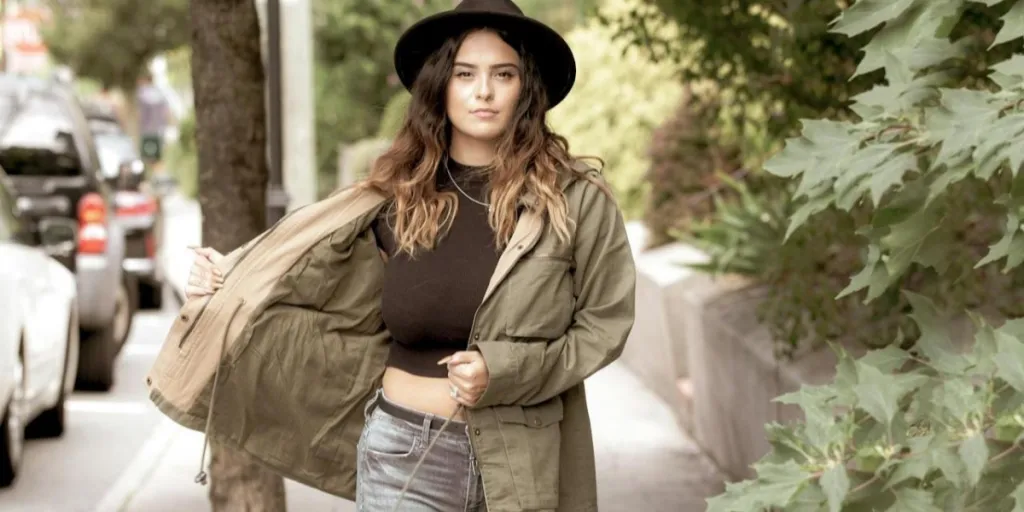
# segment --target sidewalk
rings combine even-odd
[[[701,512],[705,510],[705,498],[721,492],[721,479],[692,442],[676,424],[669,408],[621,364],[615,363],[587,380],[588,398],[593,425],[598,472],[599,507],[602,512]],[[193,484],[202,448],[202,434],[185,429],[166,420],[139,454],[139,459],[125,471],[126,477],[96,512],[169,512],[210,510],[206,494],[209,488]],[[350,512],[355,510],[353,502],[333,497],[289,480],[286,489],[289,511]]]
[[[677,423],[670,408],[621,363],[614,363],[587,380],[587,395],[593,429],[597,467],[600,512],[704,512],[706,499],[723,491],[722,478]],[[207,496],[208,488],[194,483],[203,441],[202,434],[185,429],[165,419],[95,512],[130,512],[199,511],[210,510]],[[185,245],[198,242],[199,206],[183,197],[170,201],[167,228],[166,263],[172,287],[182,288],[192,257]],[[355,510],[353,503],[320,492],[295,482],[286,481],[286,491],[289,511],[348,512]]]

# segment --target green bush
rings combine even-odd
[[[405,120],[407,110],[412,97],[407,91],[403,89],[390,99],[386,105],[380,121],[380,127],[377,134],[377,138],[386,139],[393,139],[401,128]]]
[[[889,313],[912,323],[917,334],[905,337],[901,328],[890,344],[855,361],[841,350],[835,381],[825,386],[808,386],[776,400],[802,407],[806,420],[791,426],[768,425],[771,452],[755,465],[756,479],[729,485],[723,495],[709,500],[709,512],[774,510],[885,511],[1016,511],[1024,507],[1024,319],[1000,320],[1021,315],[1021,264],[1024,260],[1021,220],[1024,209],[1024,60],[1019,39],[1024,33],[1024,1],[908,0],[882,2],[860,0],[840,15],[832,30],[855,37],[871,35],[865,45],[868,57],[881,48],[886,82],[854,98],[852,121],[804,120],[801,136],[794,137],[764,166],[771,174],[790,180],[785,237],[790,241],[813,234],[822,218],[844,217],[865,246],[857,271],[838,297],[860,296],[870,304],[898,293],[901,302]],[[973,308],[974,338],[965,351],[950,336],[950,319],[962,306]],[[946,302],[945,306],[911,290],[924,290]],[[989,70],[989,80],[980,83],[975,76],[979,68]]]
[[[720,189],[724,176],[737,176],[742,174],[739,148],[724,142],[718,121],[722,104],[716,91],[696,91],[690,86],[672,116],[652,133],[649,156],[650,164],[646,177],[649,188],[643,220],[650,234],[650,247],[666,243],[690,231],[694,224],[704,221],[714,210],[716,199],[728,194]]]

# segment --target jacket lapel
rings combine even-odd
[[[492,275],[483,298],[481,302],[485,302],[525,253],[532,249],[539,239],[544,227],[544,219],[532,209],[527,209],[520,217],[513,233],[501,256]]]

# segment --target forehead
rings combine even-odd
[[[480,66],[492,66],[504,64],[519,64],[519,58],[518,53],[496,33],[490,30],[477,30],[467,35],[460,46],[456,56],[456,62]]]

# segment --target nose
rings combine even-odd
[[[482,74],[477,83],[475,95],[478,100],[491,100],[493,96],[493,88],[489,78],[486,74]]]

